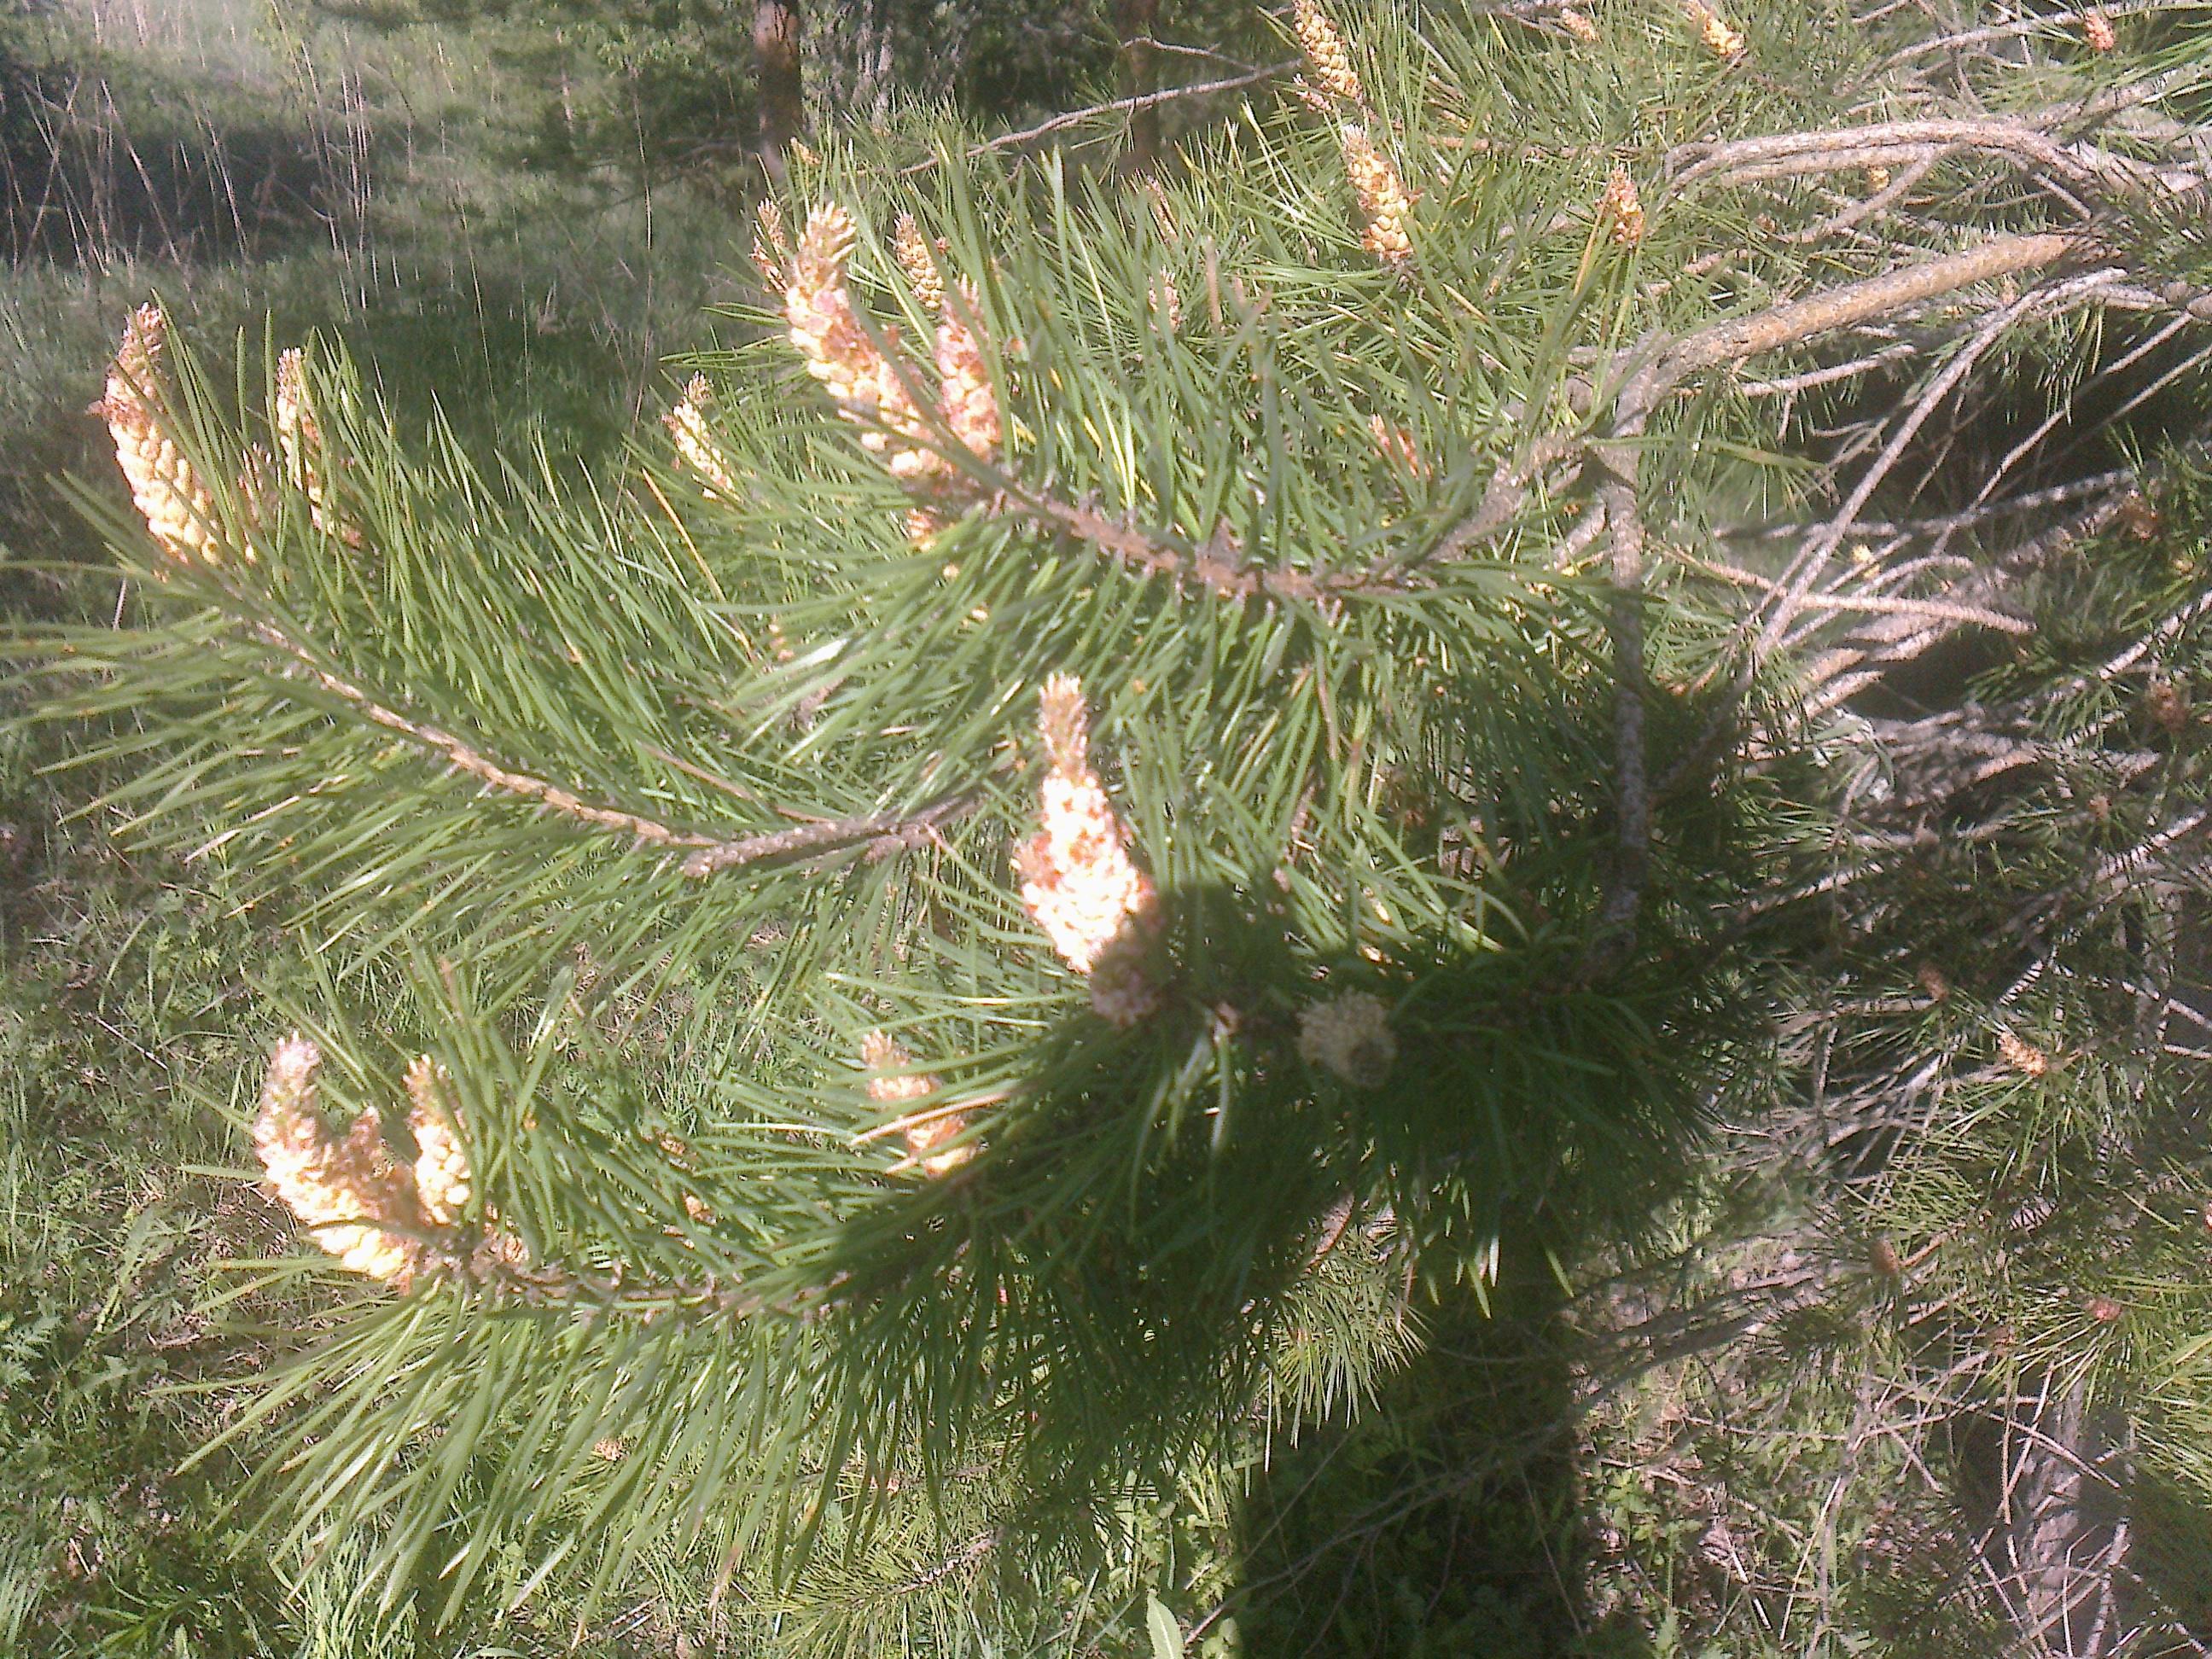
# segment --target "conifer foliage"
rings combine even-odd
[[[286,351],[232,406],[143,310],[100,404],[143,524],[99,503],[136,586],[132,624],[60,641],[67,713],[101,722],[134,834],[227,860],[262,890],[326,989],[274,1043],[246,1130],[315,1271],[354,1289],[264,1377],[231,1432],[260,1438],[277,1522],[310,1538],[366,1529],[392,1595],[522,1594],[556,1569],[613,1585],[665,1536],[700,1539],[788,1645],[956,1652],[989,1629],[1085,1632],[1049,1592],[1133,1571],[1131,1505],[1364,1395],[1420,1343],[1424,1309],[1484,1296],[1504,1262],[1595,1283],[1689,1226],[1718,1181],[1797,1199],[1788,1307],[1863,1308],[1891,1342],[1863,1364],[1869,1395],[1994,1425],[2004,1470],[2053,1443],[2117,1491],[2144,1473],[2205,1494],[2208,1184],[2191,1079],[2203,805],[2200,333],[2209,314],[2200,104],[2212,62],[2192,15],[2142,7],[1946,31],[1919,11],[1808,1],[1735,17],[1692,2],[1332,13],[1297,0],[1285,30],[1304,65],[1133,183],[943,137],[821,133],[747,233],[763,289],[619,487],[594,493],[542,464],[488,480],[435,432],[425,457],[337,357]],[[2176,1614],[2048,1471],[2001,1481],[1954,1592],[2054,1651],[2092,1653]],[[1832,1594],[1781,1538],[1717,1622]],[[1607,1339],[1661,1364],[1660,1316]]]

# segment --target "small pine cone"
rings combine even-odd
[[[1376,146],[1364,127],[1348,122],[1340,128],[1340,139],[1344,162],[1364,222],[1361,246],[1389,264],[1400,264],[1411,258],[1413,248],[1407,228],[1413,204],[1395,167]]]
[[[416,1191],[425,1216],[435,1225],[449,1226],[459,1218],[472,1195],[471,1161],[458,1136],[450,1097],[450,1081],[441,1066],[428,1054],[411,1061],[405,1075],[405,1088],[410,1102],[409,1126],[419,1149],[412,1169]]]
[[[916,1123],[905,1130],[903,1137],[910,1155],[924,1173],[932,1177],[942,1177],[973,1159],[978,1148],[971,1142],[952,1145],[967,1129],[967,1120],[963,1114],[952,1113]]]
[[[1155,275],[1147,295],[1151,309],[1161,320],[1167,332],[1172,335],[1180,331],[1182,320],[1182,311],[1180,294],[1171,275],[1164,270]]]
[[[2152,682],[2146,689],[2143,698],[2144,708],[2157,726],[2169,734],[2179,734],[2189,724],[2190,712],[2187,699],[2172,682],[2161,679]]]
[[[1888,167],[1873,163],[1864,169],[1865,185],[1869,195],[1877,195],[1889,187],[1893,176]]]
[[[167,352],[168,322],[160,306],[149,303],[133,311],[106,378],[104,397],[92,407],[106,422],[134,501],[155,543],[174,561],[216,565],[222,562],[223,549],[211,495],[168,431],[160,404],[162,362]]]
[[[714,402],[711,389],[704,376],[694,374],[677,404],[662,416],[679,461],[698,477],[709,493],[732,501],[738,496],[735,483],[722,462],[704,416]]]
[[[1300,1012],[1298,1053],[1306,1064],[1331,1073],[1356,1088],[1379,1087],[1387,1079],[1396,1056],[1396,1041],[1389,1025],[1388,1008],[1379,999],[1365,993],[1352,992],[1308,1006]]]
[[[1744,35],[1729,25],[1718,12],[1700,0],[1685,0],[1685,11],[1689,21],[1698,29],[1703,44],[1717,56],[1723,59],[1733,59],[1745,52],[1747,42]]]
[[[790,337],[813,376],[825,386],[846,418],[868,428],[861,436],[864,447],[883,458],[894,477],[913,480],[942,470],[943,463],[933,452],[912,447],[927,431],[896,366],[884,356],[860,325],[847,284],[846,268],[855,234],[849,216],[836,203],[823,203],[811,210],[791,267],[785,307]],[[896,333],[887,331],[887,341],[896,349]]]
[[[879,1105],[905,1107],[935,1092],[939,1085],[936,1077],[915,1072],[915,1058],[904,1046],[879,1030],[866,1032],[860,1043],[861,1066],[869,1073],[866,1090],[871,1100]]]
[[[793,263],[786,294],[786,315],[792,343],[805,361],[810,371],[842,405],[854,401],[859,386],[874,375],[876,351],[853,317],[845,271],[855,234],[849,216],[836,203],[823,203],[811,210]]]
[[[2112,52],[2118,45],[2113,21],[2102,9],[2092,9],[2082,13],[2080,19],[2084,41],[2093,52],[2101,55]]]
[[[1110,956],[1130,963],[1153,922],[1158,901],[1151,882],[1129,856],[1127,835],[1087,757],[1087,707],[1076,678],[1054,674],[1042,690],[1039,722],[1050,767],[1041,789],[1041,832],[1017,850],[1016,862],[1023,904],[1072,969],[1087,976]],[[1117,966],[1109,1003],[1117,1009],[1135,1010],[1139,999],[1130,979],[1139,976],[1134,965]]]
[[[2124,1310],[2121,1304],[2111,1297],[2101,1295],[2094,1295],[2087,1298],[2084,1305],[2085,1310],[2092,1319],[2101,1324],[2111,1324],[2123,1318]]]
[[[331,499],[325,445],[313,407],[301,350],[295,346],[279,354],[270,416],[287,479],[304,495],[309,504],[311,522],[318,531],[337,538],[349,547],[360,548],[364,539],[360,531],[341,521]]]
[[[880,1030],[872,1030],[863,1037],[860,1048],[861,1063],[869,1074],[866,1090],[871,1101],[892,1109],[905,1109],[936,1092],[941,1085],[936,1076],[914,1072],[915,1058],[903,1046]],[[972,1143],[950,1146],[968,1127],[964,1113],[949,1112],[925,1117],[903,1127],[901,1133],[911,1156],[927,1175],[943,1176],[972,1158],[975,1149]]]
[[[896,222],[893,235],[893,255],[922,307],[933,313],[943,307],[945,292],[934,253],[911,213],[902,213]]]
[[[963,283],[957,289],[955,303],[943,310],[937,329],[935,359],[940,379],[939,416],[952,436],[979,459],[987,461],[995,459],[1003,433],[1000,407],[982,347],[979,296],[972,286]]]
[[[1633,247],[1641,242],[1645,231],[1645,215],[1632,177],[1625,167],[1616,167],[1612,172],[1599,204],[1599,218],[1608,225],[1613,242],[1624,247]]]
[[[316,1046],[295,1035],[276,1044],[266,1070],[252,1138],[269,1185],[328,1252],[338,1257],[345,1267],[404,1290],[424,1264],[423,1247],[407,1232],[423,1222],[410,1176],[394,1164],[374,1110],[362,1112],[342,1140],[332,1140],[319,1116],[316,1075],[321,1059]]]
[[[1023,904],[1069,967],[1087,976],[1151,911],[1156,901],[1150,882],[1127,855],[1123,832],[1096,777],[1073,779],[1053,775],[1043,782],[1041,811],[1043,829],[1018,850],[1016,863]]]
[[[2051,1061],[2045,1053],[2009,1031],[1999,1031],[1997,1038],[1999,1053],[2004,1062],[2014,1070],[2031,1079],[2039,1079],[2048,1073]]]
[[[1179,244],[1182,235],[1164,187],[1156,177],[1147,174],[1139,180],[1139,188],[1144,191],[1152,210],[1158,228],[1164,241],[1170,245]]]
[[[307,385],[303,352],[294,346],[280,353],[276,368],[274,391],[270,413],[272,428],[289,477],[312,497],[319,497],[319,454],[323,441]]]
[[[1923,963],[1916,972],[1916,982],[1931,1001],[1940,1003],[1947,1000],[1951,994],[1950,983],[1942,969],[1932,963]]]
[[[1090,996],[1093,1012],[1112,1026],[1125,1030],[1134,1027],[1159,1009],[1160,998],[1145,970],[1144,956],[1152,934],[1148,918],[1139,918],[1133,925],[1125,927],[1098,959],[1090,976]]]
[[[1364,109],[1366,98],[1341,35],[1316,0],[1294,0],[1294,29],[1311,70],[1314,84],[1328,94]]]
[[[935,450],[928,447],[928,429],[896,362],[890,356],[878,356],[876,376],[867,389],[868,397],[848,415],[859,421],[868,410],[888,430],[865,430],[860,436],[863,447],[879,457],[892,477],[910,483],[939,478],[951,469]],[[900,346],[896,330],[885,329],[886,342],[895,353]]]
[[[1869,1247],[1869,1260],[1875,1271],[1883,1277],[1895,1279],[1902,1274],[1903,1264],[1893,1245],[1887,1239],[1876,1238]]]
[[[259,443],[251,443],[245,451],[238,485],[244,523],[249,532],[258,532],[273,525],[277,514],[276,478],[278,465],[276,457]]]
[[[2148,542],[2156,539],[2165,528],[2162,516],[2154,504],[2139,491],[2130,495],[2120,505],[2118,514],[2120,524],[2134,539]]]
[[[1556,20],[1564,31],[1583,44],[1595,45],[1600,38],[1596,26],[1587,15],[1572,7],[1562,7]]]
[[[1370,417],[1370,429],[1378,451],[1389,459],[1418,478],[1428,477],[1428,468],[1419,450],[1413,434],[1407,428],[1392,426],[1378,413]]]
[[[792,252],[785,232],[780,206],[772,199],[763,199],[756,210],[756,232],[750,247],[751,257],[769,294],[781,295],[789,283]]]
[[[517,1236],[501,1230],[488,1229],[471,1250],[468,1268],[469,1276],[478,1283],[495,1283],[505,1276],[528,1271],[532,1264],[528,1249]]]

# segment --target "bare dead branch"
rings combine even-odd
[[[1118,99],[1060,113],[1029,128],[1002,134],[969,147],[965,153],[970,158],[1035,141],[1066,128],[1104,115],[1141,112],[1175,100],[1238,90],[1297,70],[1301,60],[1292,59],[1256,68],[1241,74]],[[939,164],[936,157],[901,169],[901,177],[928,173]]]

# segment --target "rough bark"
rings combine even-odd
[[[756,63],[758,124],[757,143],[762,161],[773,178],[782,177],[784,153],[792,141],[805,127],[800,51],[804,28],[800,0],[756,0],[753,34]]]

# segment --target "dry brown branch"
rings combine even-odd
[[[1866,592],[1820,592],[1803,595],[1795,608],[1801,613],[1837,614],[1850,612],[1901,615],[1984,627],[2008,634],[2024,635],[2033,632],[2033,623],[2024,617],[1978,605],[1952,602],[1940,598],[1910,598]],[[1680,562],[1736,585],[1774,593],[1778,585],[1770,579],[1714,561],[1679,555]]]
[[[1679,341],[1659,359],[1654,380],[1656,388],[1669,388],[1692,374],[1808,340],[1979,283],[2051,266],[2086,246],[2080,237],[2068,233],[2032,233],[1996,238],[1978,246],[1864,280],[1745,318],[1713,324]]]
[[[2037,15],[2021,21],[1958,31],[1916,42],[1897,51],[1874,68],[1875,76],[1923,56],[2034,35],[2061,37],[2071,25],[2073,14],[2064,10]],[[2203,9],[2203,0],[2111,0],[2099,8],[2109,18],[2160,12],[2179,12]]]
[[[1925,421],[2002,336],[2025,317],[2086,297],[2117,274],[2101,270],[2077,277],[2052,288],[2033,290],[1990,315],[1915,399],[1881,452],[1860,478],[1835,515],[1808,537],[1763,605],[1767,618],[1751,646],[1749,661],[1755,665],[1779,647],[1807,596],[1822,578],[1829,560],[1856,517],[1899,459]]]
[[[1960,149],[2007,155],[2080,187],[2100,186],[2135,191],[2191,188],[2203,181],[2185,170],[2161,170],[2080,140],[2063,143],[2050,137],[2047,127],[2077,118],[2079,111],[2069,108],[2014,119],[1929,119],[1889,122],[1823,131],[1764,136],[1719,143],[1679,146],[1666,160],[1671,186],[1677,191],[1702,179],[1734,183],[1863,167],[1886,162],[1927,162],[1944,151]]]

